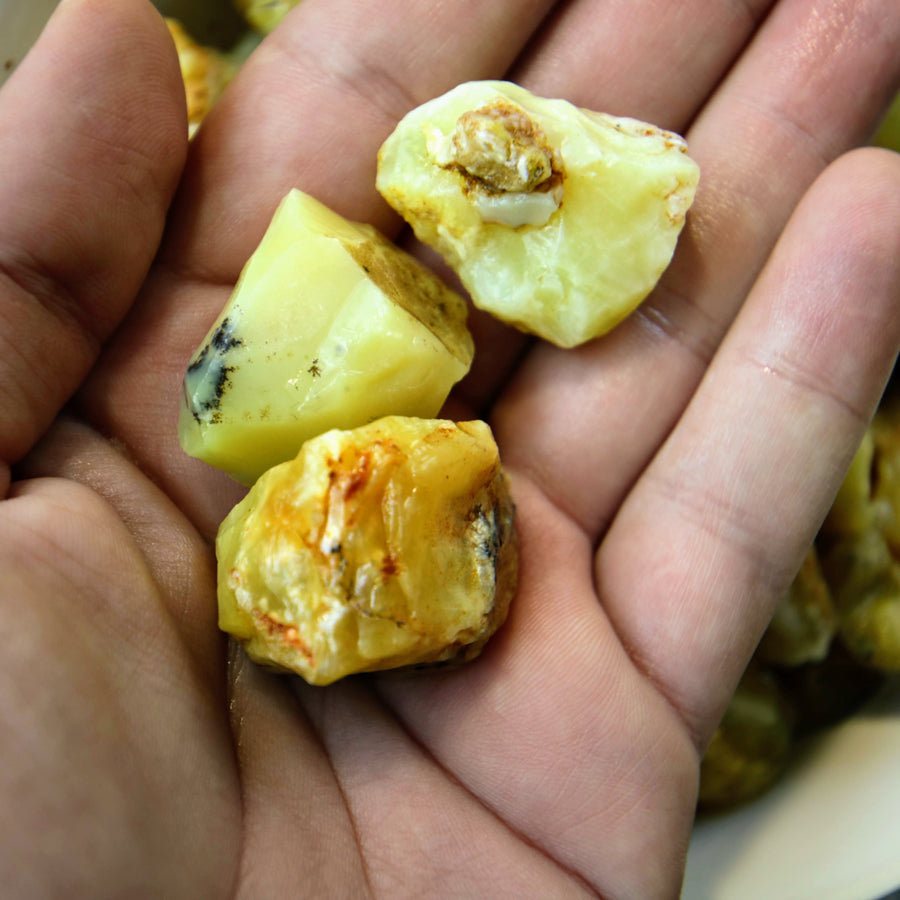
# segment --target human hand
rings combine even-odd
[[[0,449],[13,470],[0,511],[1,596],[9,634],[0,669],[3,880],[11,896],[366,896],[676,896],[693,814],[699,756],[769,616],[821,521],[890,370],[900,338],[900,160],[868,149],[831,162],[866,137],[900,77],[900,9],[888,0],[673,4],[655,0],[625,6],[542,0],[367,2],[305,0],[254,56],[200,131],[182,174],[186,130],[176,66],[164,26],[142,1],[67,0],[37,48],[0,94],[0,337]],[[239,489],[179,451],[174,429],[183,369],[285,191],[297,185],[345,214],[398,235],[398,223],[373,191],[375,152],[405,109],[467,79],[508,76],[543,94],[686,131],[702,182],[675,260],[651,299],[611,335],[571,352],[529,343],[479,316],[477,368],[452,403],[455,416],[490,414],[519,507],[522,583],[508,622],[476,662],[460,671],[359,677],[322,690],[261,672],[217,634],[211,537]]]

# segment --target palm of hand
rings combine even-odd
[[[771,252],[793,209],[826,162],[863,135],[896,72],[900,14],[888,2],[852,5],[826,29],[814,0],[779,4],[732,74],[707,95],[748,41],[754,24],[744,8],[698,9],[682,40],[660,44],[671,4],[632,20],[586,3],[567,4],[518,55],[551,2],[422,4],[366,4],[365,26],[332,4],[308,0],[253,59],[195,144],[156,262],[130,314],[76,395],[74,406],[23,461],[13,482],[0,514],[4,601],[17,639],[0,666],[8,734],[3,833],[15,865],[6,882],[23,888],[56,884],[102,893],[268,896],[290,890],[311,896],[402,895],[660,895],[675,893],[692,816],[698,756],[779,594],[815,529],[891,364],[898,337],[889,317],[900,223],[898,162],[884,154],[856,154],[833,165],[813,187]],[[372,189],[375,150],[403,109],[463,80],[507,73],[542,92],[684,129],[703,170],[703,187],[676,261],[653,298],[613,335],[573,352],[537,347],[514,366],[509,336],[482,321],[479,369],[457,401],[475,415],[499,392],[491,418],[516,489],[523,552],[522,587],[508,623],[475,666],[411,680],[386,676],[314,690],[266,675],[223,646],[215,627],[213,562],[207,541],[237,493],[222,478],[179,453],[173,424],[183,366],[286,189],[296,183],[352,217],[396,228]],[[87,372],[95,346],[129,305],[156,250],[184,142],[176,73],[149,10],[99,2],[69,5],[45,38],[45,49],[3,94],[0,122],[23,116],[30,81],[61,100],[25,118],[27,140],[7,141],[10,159],[40,146],[33,180],[5,185],[0,264],[13,311],[2,325],[46,326],[59,354],[17,337],[18,353],[0,364],[1,384],[27,385],[5,401],[4,457],[15,461],[29,448]],[[121,29],[116,53],[91,34],[97,12]],[[606,31],[642,50],[631,55],[583,39]],[[90,104],[65,103],[89,82],[96,94]],[[120,79],[105,77],[124,54],[131,62]],[[69,57],[67,67],[49,65],[53,48]]]

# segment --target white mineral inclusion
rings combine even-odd
[[[458,275],[477,306],[514,325],[566,348],[608,332],[647,297],[670,262],[699,180],[699,167],[688,155],[684,138],[641,121],[577,108],[567,101],[541,98],[508,81],[468,82],[408,113],[379,151],[377,187],[388,202],[411,224],[418,238],[440,252]]]
[[[559,207],[562,190],[558,192],[544,193],[513,193],[477,196],[473,198],[473,202],[482,220],[487,223],[495,223],[517,228],[525,225],[538,226],[545,225],[553,214]]]

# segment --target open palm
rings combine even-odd
[[[892,0],[704,0],[690,4],[585,0],[305,0],[253,56],[188,151],[178,71],[163,23],[144,0],[65,0],[36,49],[0,93],[0,459],[13,466],[0,471],[0,595],[6,635],[0,664],[2,881],[9,896],[321,897],[676,896],[694,809],[699,756],[758,638],[822,518],[889,373],[900,338],[900,159],[884,150],[845,151],[864,140],[900,80],[900,7]],[[541,93],[686,132],[702,184],[673,264],[644,306],[611,335],[571,352],[534,343],[477,317],[478,364],[452,402],[453,415],[490,417],[512,480],[522,545],[521,587],[508,622],[475,664],[451,673],[361,676],[322,690],[258,670],[217,633],[212,536],[240,491],[223,476],[182,455],[174,432],[181,377],[189,355],[224,302],[282,195],[297,185],[345,214],[399,236],[399,224],[374,191],[375,151],[404,111],[464,80],[507,76]]]

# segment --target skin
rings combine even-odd
[[[305,0],[256,52],[189,149],[175,55],[161,20],[143,0],[65,0],[40,41],[0,93],[0,590],[6,638],[0,660],[0,875],[6,897],[533,896],[676,897],[697,794],[698,761],[748,658],[827,509],[889,375],[900,340],[900,158],[886,150],[851,149],[867,140],[900,82],[900,7],[892,0],[698,0],[694,3],[519,0]],[[450,407],[455,416],[489,415],[513,481],[522,545],[521,588],[508,622],[477,663],[456,672],[359,678],[318,690],[255,668],[216,631],[212,536],[240,489],[179,451],[174,428],[185,361],[226,299],[282,194],[297,185],[345,214],[403,238],[397,220],[374,192],[375,151],[405,110],[467,79],[507,76],[538,92],[683,131],[704,174],[673,265],[641,310],[610,335],[572,352],[534,344],[474,316],[479,364]]]

